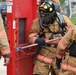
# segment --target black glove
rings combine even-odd
[[[5,58],[10,58],[11,54],[7,54],[2,56]]]
[[[46,46],[46,44],[45,40],[44,40],[40,38],[36,39],[35,43],[39,43],[38,44],[39,47],[44,46]]]
[[[62,61],[63,60],[56,57],[56,65],[59,70],[60,68],[60,64]]]

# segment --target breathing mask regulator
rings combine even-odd
[[[55,4],[48,0],[48,1],[43,2],[40,6],[38,10],[39,14],[39,19],[41,27],[47,27],[55,21],[56,17],[57,17],[56,12],[60,6],[59,4]]]

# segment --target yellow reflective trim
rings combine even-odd
[[[51,11],[54,9],[50,8],[50,12]]]
[[[49,2],[50,5],[52,5],[52,2]]]
[[[44,9],[47,9],[47,6],[45,4]]]
[[[39,7],[44,7],[44,4],[43,4]]]
[[[68,64],[62,63],[61,69],[62,68],[64,70],[66,70],[76,73],[76,67],[72,66]]]
[[[48,57],[44,56],[40,54],[38,54],[37,59],[38,60],[44,62],[48,64],[51,64],[52,63],[52,59]]]

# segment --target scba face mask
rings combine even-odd
[[[53,23],[55,19],[56,15],[56,11],[55,6],[51,1],[47,1],[43,3],[39,8],[39,15],[40,23],[42,26],[46,26],[46,27]]]
[[[44,13],[44,16],[41,16],[40,18],[42,26],[45,26],[46,27],[53,23],[55,18],[54,15],[54,13],[46,13],[48,14]]]

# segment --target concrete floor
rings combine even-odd
[[[6,70],[6,66],[3,66],[4,60],[2,57],[0,60],[0,75],[7,75]]]

